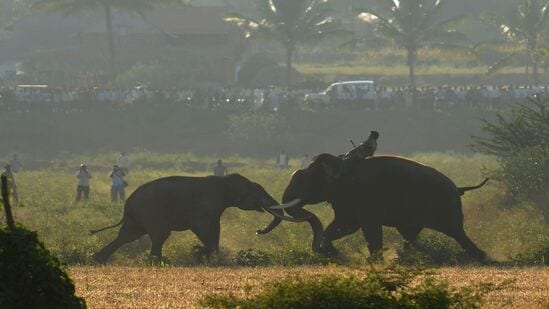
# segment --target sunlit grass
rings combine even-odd
[[[290,275],[297,275],[310,278],[326,275],[350,275],[361,276],[369,269],[365,268],[355,268],[328,266],[310,267],[226,268],[197,267],[189,268],[171,267],[163,268],[111,267],[72,267],[70,271],[75,282],[77,294],[86,298],[89,308],[197,308],[199,300],[207,294],[217,293],[224,294],[230,293],[238,297],[254,295],[261,291],[265,283],[281,279]],[[521,268],[501,269],[484,267],[486,268],[441,268],[436,271],[435,278],[447,280],[452,287],[460,287],[477,283],[488,283],[499,284],[506,281],[512,283],[504,285],[501,289],[486,294],[485,308],[544,308],[548,305],[549,291],[549,270],[545,268]]]

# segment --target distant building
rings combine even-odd
[[[175,56],[180,61],[203,64],[204,78],[213,82],[228,84],[234,83],[236,67],[245,44],[239,29],[233,25],[225,23],[223,19],[228,9],[220,6],[191,6],[186,8],[168,7],[159,7],[146,12],[143,19],[125,12],[113,12],[113,21],[116,59],[119,67],[128,68],[137,63],[144,63],[155,60],[162,56]],[[52,13],[32,15],[21,20],[13,26],[13,30],[9,38],[0,42],[0,66],[15,63],[23,63],[22,71],[43,72],[56,77],[48,80],[62,82],[64,74],[68,72],[94,72],[102,74],[108,73],[109,59],[107,37],[104,16],[98,12],[94,14],[84,14],[67,16],[63,13]],[[210,1],[210,5],[216,5],[215,1]]]

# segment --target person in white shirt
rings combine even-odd
[[[286,153],[283,149],[279,155],[278,155],[276,163],[279,169],[287,169],[289,166],[289,157],[287,153]]]
[[[121,152],[121,153],[117,160],[117,164],[119,168],[123,171],[125,175],[128,175],[129,174],[130,162],[128,155],[126,152]]]
[[[82,196],[84,200],[88,200],[89,198],[89,190],[90,192],[89,183],[89,179],[93,177],[92,176],[91,173],[87,170],[87,166],[85,164],[81,164],[79,170],[77,171],[75,175],[77,179],[77,189],[76,202],[79,202],[82,198]]]
[[[125,201],[125,188],[128,184],[124,179],[125,174],[119,167],[118,165],[114,165],[112,172],[108,175],[111,179],[111,202],[116,203],[119,199],[121,203]]]

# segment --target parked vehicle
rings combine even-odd
[[[370,80],[362,80],[358,81],[348,81],[333,83],[324,91],[320,93],[313,93],[305,95],[305,103],[321,108],[326,107],[364,105],[364,107],[374,103],[376,97],[375,86],[374,82]]]

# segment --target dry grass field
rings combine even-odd
[[[263,283],[269,280],[290,275],[310,276],[332,274],[353,274],[358,275],[366,270],[351,268],[330,266],[328,267],[298,267],[294,268],[280,267],[258,268],[220,268],[198,267],[189,268],[179,267],[154,268],[124,267],[71,267],[70,272],[75,282],[78,294],[86,299],[89,308],[196,308],[200,299],[207,293],[231,293],[237,296],[242,296],[259,291]],[[485,308],[549,308],[549,268],[498,268],[484,267],[482,268],[442,268],[436,270],[436,275],[448,281],[450,285],[458,287],[464,285],[483,282],[500,283],[510,279],[515,281],[502,289],[489,293],[486,297]]]

